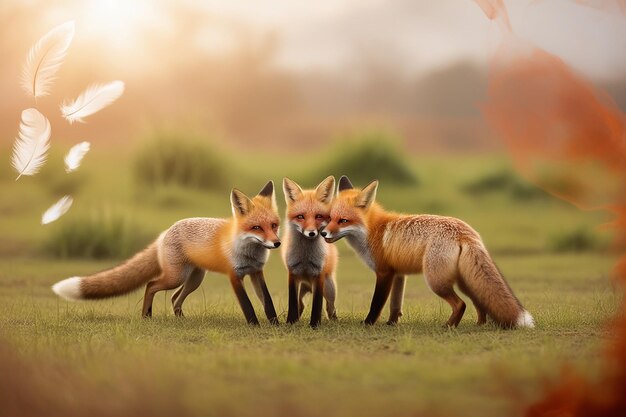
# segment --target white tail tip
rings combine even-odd
[[[519,327],[534,328],[535,326],[534,320],[532,316],[528,311],[524,310],[523,310],[518,317],[516,324],[517,327]]]
[[[52,291],[64,299],[72,301],[82,299],[82,294],[80,288],[81,277],[72,277],[58,282],[52,286]]]

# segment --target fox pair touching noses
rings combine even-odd
[[[287,206],[287,231],[283,237],[282,256],[289,273],[289,298],[287,323],[296,323],[304,310],[303,297],[312,291],[311,327],[321,324],[323,298],[329,319],[337,318],[335,310],[337,249],[332,243],[345,237],[351,247],[376,274],[376,283],[370,310],[363,323],[375,324],[386,302],[391,296],[389,324],[395,324],[401,316],[406,275],[422,272],[429,287],[452,307],[452,313],[446,324],[457,327],[465,311],[465,302],[455,293],[454,284],[470,298],[476,309],[479,324],[485,323],[488,316],[501,327],[534,327],[533,318],[521,305],[491,259],[478,233],[467,224],[455,218],[431,215],[405,215],[386,211],[375,201],[378,184],[375,180],[362,189],[356,189],[347,177],[341,177],[335,194],[335,179],[331,175],[314,189],[306,190],[287,178],[282,182]],[[142,315],[151,317],[153,297],[158,291],[178,288],[172,296],[172,305],[176,316],[183,316],[182,305],[187,296],[199,287],[207,270],[227,274],[248,324],[259,324],[251,302],[243,285],[243,278],[249,274],[255,292],[263,305],[266,317],[273,325],[279,322],[262,270],[272,249],[281,246],[278,231],[279,220],[273,183],[269,181],[253,199],[234,188],[231,193],[232,219],[190,218],[176,222],[144,250],[117,267],[85,277],[73,277],[59,282],[52,287],[55,293],[69,300],[106,298],[127,293],[146,284]]]

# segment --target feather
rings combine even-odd
[[[22,71],[21,84],[24,90],[30,95],[36,98],[48,95],[52,84],[55,79],[55,75],[59,69],[66,55],[74,35],[74,21],[69,21],[54,28],[41,38],[33,45],[29,52]]]
[[[49,208],[42,216],[41,223],[43,225],[48,224],[56,220],[66,213],[70,208],[73,202],[72,196],[66,195]]]
[[[13,147],[12,165],[19,175],[16,180],[23,175],[33,175],[37,173],[45,162],[50,145],[51,126],[47,118],[33,107],[22,111],[21,120],[18,137]]]
[[[79,167],[83,158],[90,149],[90,143],[85,141],[72,147],[67,154],[64,159],[67,174],[74,171]]]
[[[61,109],[63,117],[71,123],[75,121],[84,122],[83,118],[99,111],[113,102],[121,96],[125,87],[123,81],[114,81],[105,85],[95,84],[90,86],[73,102],[69,104],[62,104]]]

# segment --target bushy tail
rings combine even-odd
[[[477,306],[485,311],[496,323],[505,328],[518,327],[534,327],[534,321],[532,317],[523,307],[512,291],[480,241],[474,242],[462,243],[459,261],[459,269],[461,276],[461,283],[463,288]]]
[[[91,299],[101,299],[121,295],[133,291],[157,276],[161,271],[158,260],[157,246],[155,242],[122,264],[108,270],[84,277],[74,277],[63,280],[53,285],[52,290],[58,295],[68,300]]]

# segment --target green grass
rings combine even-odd
[[[69,276],[88,274],[118,264],[119,260],[56,259],[41,252],[41,243],[53,236],[54,231],[101,208],[130,216],[147,241],[179,218],[194,216],[229,216],[228,191],[188,190],[174,185],[148,190],[132,180],[132,160],[107,153],[94,153],[82,168],[85,178],[76,190],[74,207],[54,225],[39,226],[39,215],[57,198],[38,177],[21,179],[17,184],[9,171],[0,171],[0,187],[5,197],[0,204],[0,335],[12,347],[7,360],[26,363],[19,376],[40,391],[51,390],[61,405],[81,411],[72,395],[74,389],[118,415],[131,415],[136,402],[160,405],[149,408],[151,415],[279,416],[384,416],[520,415],[521,406],[539,397],[544,381],[556,377],[565,361],[585,375],[594,376],[601,370],[600,347],[608,336],[603,326],[620,302],[619,290],[611,286],[609,274],[617,255],[598,250],[554,253],[550,248],[552,236],[581,227],[604,239],[611,237],[595,229],[607,219],[600,213],[584,213],[550,197],[523,201],[495,191],[478,197],[461,191],[463,184],[510,167],[502,157],[423,157],[411,160],[409,167],[420,180],[420,186],[400,186],[381,181],[378,197],[389,209],[450,215],[466,220],[481,233],[495,260],[519,298],[538,322],[535,330],[502,331],[490,324],[477,328],[471,303],[459,328],[451,330],[442,328],[450,308],[429,290],[419,275],[408,279],[404,315],[399,326],[362,326],[373,293],[374,277],[343,242],[338,243],[341,255],[338,271],[338,322],[325,321],[319,330],[310,330],[305,321],[292,326],[271,327],[264,319],[260,328],[247,327],[226,278],[209,272],[202,286],[185,302],[186,319],[174,318],[169,300],[170,292],[156,295],[153,320],[140,319],[142,291],[111,300],[71,303],[56,298],[49,289],[54,282]],[[307,174],[306,158],[253,155],[243,157],[230,167],[238,173],[230,183],[253,195],[267,180]],[[283,324],[287,307],[286,274],[277,252],[273,252],[266,269],[268,285]],[[13,372],[0,372],[0,387],[12,387]],[[253,300],[258,316],[263,316],[259,301]]]

